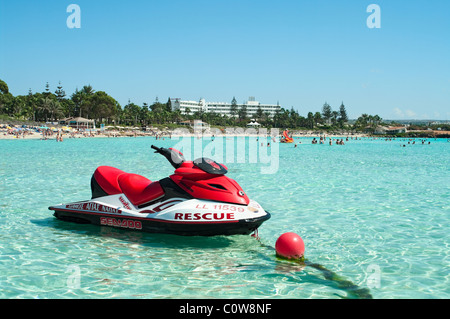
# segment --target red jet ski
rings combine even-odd
[[[117,168],[106,166],[101,166],[97,168],[91,179],[92,199],[88,200],[48,207],[57,219],[78,223],[100,225],[156,233],[205,236],[222,235],[249,234],[258,229],[262,223],[270,218],[270,214],[263,209],[257,202],[250,199],[237,182],[226,176],[227,167],[208,158],[201,158],[194,161],[186,161],[182,153],[172,148],[161,148],[151,145],[156,152],[164,156],[172,165],[175,169],[174,175],[158,181],[152,181],[140,175],[125,172]]]

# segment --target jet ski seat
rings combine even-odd
[[[125,172],[116,168],[108,166],[99,166],[93,174],[91,181],[92,198],[93,198],[124,193],[127,198],[131,201],[133,205],[137,206],[148,203],[165,195],[164,191],[159,182],[153,182],[143,176]]]
[[[142,205],[153,201],[158,199],[165,195],[164,191],[159,182],[157,181],[153,182],[143,176],[129,173],[126,173],[118,176],[118,183],[122,191],[129,200],[136,206]]]
[[[125,172],[119,169],[113,167],[107,166],[101,166],[96,169],[93,175],[91,181],[91,186],[93,198],[104,196],[113,195],[123,193],[118,183],[118,177],[123,174],[127,174]]]

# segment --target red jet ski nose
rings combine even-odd
[[[179,168],[175,170],[175,173],[169,177],[181,188],[193,197],[199,199],[204,199],[222,202],[244,205],[249,205],[249,199],[237,182],[223,174],[227,172],[223,165],[219,164],[218,168],[211,167],[206,169],[191,161],[185,161]],[[206,162],[207,165],[211,165]]]

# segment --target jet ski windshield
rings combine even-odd
[[[227,173],[227,168],[223,166],[225,165],[220,164],[213,160],[212,159],[203,157],[204,158],[199,158],[194,161],[193,164],[198,168],[209,174],[224,175]]]

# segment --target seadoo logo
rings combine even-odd
[[[140,221],[136,221],[128,219],[120,219],[103,217],[101,218],[100,219],[100,224],[103,225],[115,227],[126,228],[131,229],[142,230],[142,224]]]

